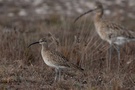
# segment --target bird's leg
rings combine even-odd
[[[116,49],[118,53],[118,70],[119,72],[120,62],[120,46],[117,45]]]
[[[61,79],[61,69],[59,69],[59,82]]]
[[[110,44],[109,50],[108,53],[109,58],[107,63],[108,69],[109,70],[110,70],[110,66],[112,53],[112,50],[113,46],[112,48],[113,44]]]
[[[113,47],[112,46],[114,45],[110,44],[109,53],[109,62],[111,60],[112,54],[112,49]]]
[[[55,70],[55,74],[56,72],[55,77],[55,82],[56,82],[58,77],[59,71],[56,67]]]
[[[117,47],[118,55],[118,60],[120,60],[120,46]]]

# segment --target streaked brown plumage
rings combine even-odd
[[[102,39],[110,43],[111,44],[121,45],[125,43],[133,40],[134,42],[135,38],[135,33],[134,32],[127,29],[118,24],[107,21],[106,22],[103,18],[97,17],[95,17],[94,21],[95,27],[97,32],[101,38]],[[120,40],[117,38],[122,37],[123,37],[124,40]]]
[[[123,45],[123,44],[131,41],[135,41],[135,33],[133,31],[129,30],[122,26],[116,23],[111,22],[113,21],[108,21],[103,18],[104,11],[103,8],[102,4],[100,2],[96,2],[95,4],[95,8],[86,12],[75,19],[75,22],[81,17],[86,14],[90,12],[91,12],[95,11],[94,18],[94,22],[95,28],[98,34],[101,38],[103,40],[107,41],[110,45],[110,55],[109,59],[111,59],[112,46],[116,45],[117,47],[114,48],[117,50],[118,54],[118,58],[120,61],[120,48],[119,46]],[[118,67],[119,65],[119,60],[118,62]]]
[[[77,66],[72,63],[68,62],[70,61],[66,59],[68,58],[66,58],[60,53],[56,51],[49,48],[48,45],[48,40],[45,38],[43,38],[38,41],[40,42],[35,42],[29,45],[28,47],[29,47],[34,44],[37,44],[38,43],[42,45],[41,54],[44,61],[48,66],[55,68],[56,72],[55,80],[57,80],[59,76],[59,80],[60,79],[61,71],[61,69],[70,68],[75,69],[81,71],[83,71],[83,69]]]

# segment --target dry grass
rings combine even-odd
[[[8,20],[5,18],[0,18],[7,21],[3,22],[0,22],[2,26],[0,32],[0,49],[1,47],[0,54],[0,89],[3,90],[11,89],[16,90],[14,89],[29,90],[43,90],[41,89],[48,90],[135,90],[135,63],[134,59],[135,49],[135,44],[131,43],[123,46],[121,52],[121,59],[120,74],[117,73],[117,53],[118,52],[114,51],[113,56],[111,63],[111,70],[106,72],[107,52],[109,45],[105,42],[101,40],[94,30],[93,25],[91,21],[81,21],[73,25],[71,21],[66,20],[62,22],[53,17],[50,21],[39,20],[35,21],[31,21],[18,19],[14,20]],[[27,46],[31,43],[38,40],[42,37],[46,36],[50,31],[59,41],[59,45],[56,49],[63,54],[72,62],[79,65],[85,69],[84,73],[80,73],[75,71],[63,71],[63,76],[61,81],[57,83],[52,83],[54,79],[54,70],[46,65],[43,61],[41,57],[40,52],[41,47],[38,45],[33,46],[28,49]],[[133,25],[128,27],[134,27]]]

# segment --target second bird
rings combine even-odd
[[[94,6],[96,7],[94,8],[93,9],[88,11],[76,18],[74,22],[75,22],[81,17],[86,14],[90,12],[94,12],[94,24],[97,32],[101,39],[106,41],[110,44],[109,57],[109,61],[110,59],[111,61],[112,47],[115,47],[116,51],[117,49],[118,55],[118,68],[119,70],[120,62],[120,46],[124,44],[125,43],[132,41],[135,41],[135,33],[133,31],[129,30],[122,26],[116,23],[111,22],[113,21],[108,21],[105,19],[103,17],[104,12],[102,4],[100,2],[96,2]],[[109,62],[110,65],[110,61]]]

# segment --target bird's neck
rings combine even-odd
[[[96,14],[94,17],[94,22],[99,22],[102,18],[103,15],[99,14]]]
[[[42,44],[42,50],[46,51],[50,49],[49,48],[47,44]]]
[[[100,28],[103,23],[103,12],[99,12],[101,13],[97,13],[94,17],[94,24],[97,32],[102,29],[100,29]]]
[[[96,12],[94,18],[94,22],[98,22],[101,21],[101,20],[103,16],[103,12],[104,14],[103,9],[98,9],[100,10]]]

